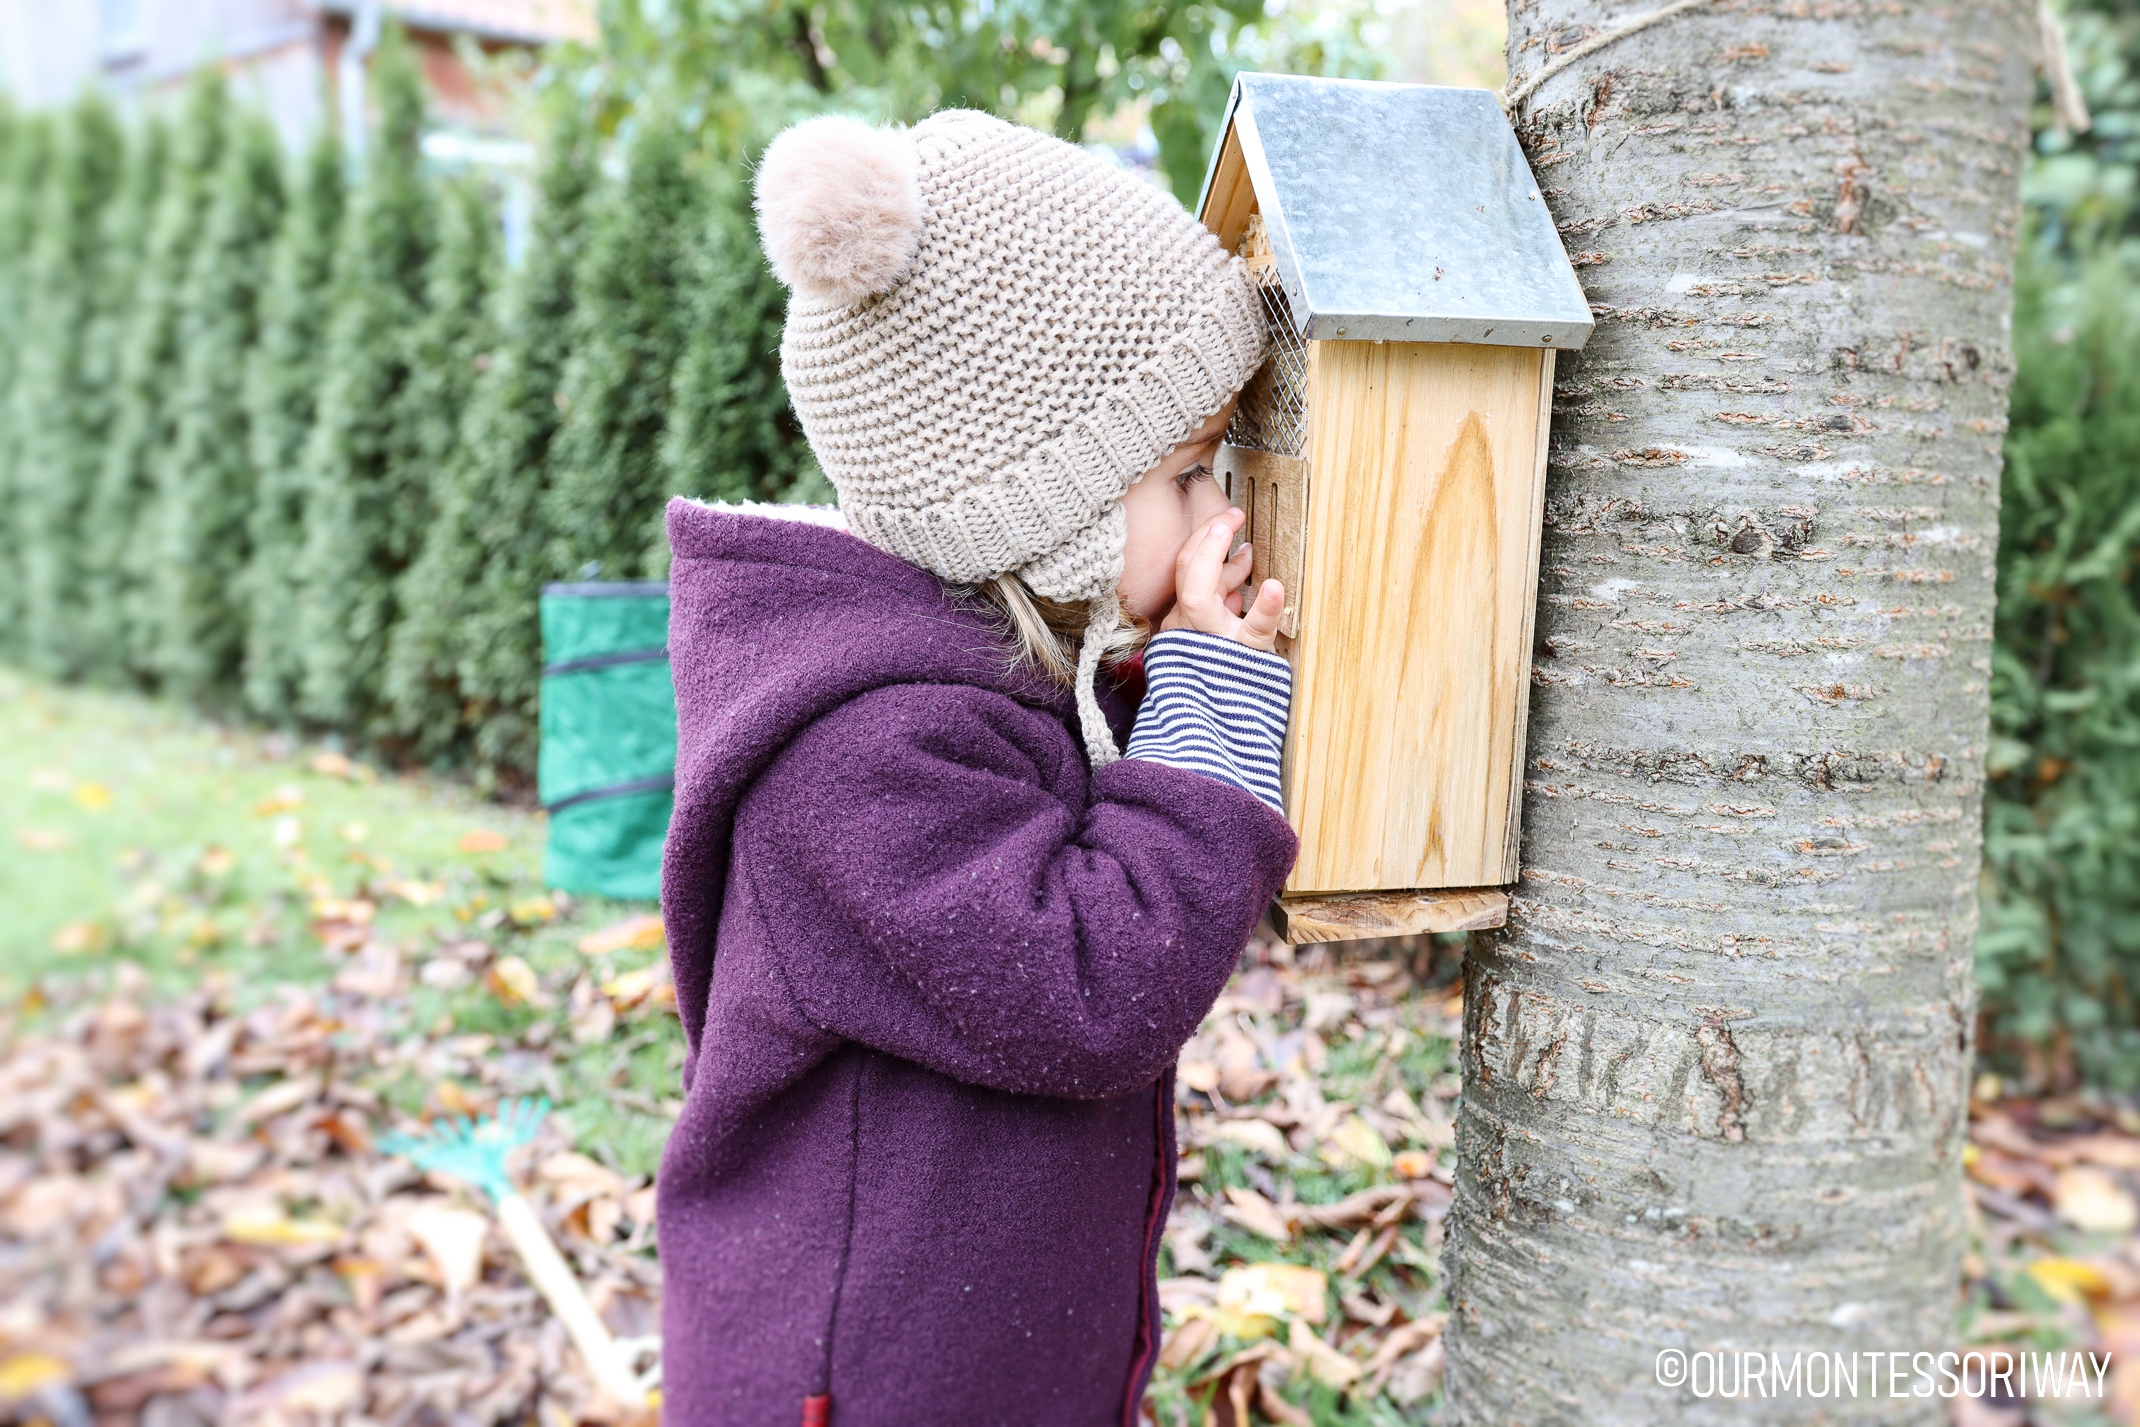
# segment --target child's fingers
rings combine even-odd
[[[1221,568],[1220,587],[1229,592],[1237,590],[1244,584],[1251,574],[1253,565],[1253,550],[1250,544],[1244,543],[1238,547]]]
[[[1235,522],[1227,516],[1222,516],[1186,541],[1177,560],[1176,601],[1191,618],[1209,619],[1219,605],[1221,570]]]
[[[1284,609],[1284,590],[1280,582],[1274,579],[1265,579],[1259,588],[1254,601],[1243,616],[1237,637],[1240,642],[1264,649],[1272,649]]]

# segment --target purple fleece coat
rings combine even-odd
[[[667,516],[673,555],[670,650],[679,708],[678,787],[664,865],[663,903],[687,1048],[686,1100],[659,1173],[666,1421],[685,1427],[791,1427],[809,1398],[829,1395],[833,1427],[1095,1427],[1132,1421],[1158,1343],[1155,1255],[1174,1185],[1173,1061],[1218,994],[1296,850],[1286,822],[1245,791],[1140,759],[1089,772],[1069,697],[1044,680],[1009,673],[1002,641],[934,577],[837,530],[673,502]]]

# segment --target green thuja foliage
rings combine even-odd
[[[180,296],[176,339],[183,359],[172,403],[175,429],[170,446],[157,462],[157,529],[151,533],[156,555],[149,606],[161,630],[151,649],[165,688],[196,702],[228,706],[235,701],[244,639],[244,617],[239,588],[248,557],[247,522],[255,487],[242,389],[245,359],[258,334],[261,291],[283,203],[282,156],[277,136],[263,117],[250,114],[234,121],[210,190],[202,237]]]
[[[246,524],[248,560],[240,590],[244,622],[243,690],[245,705],[256,715],[284,725],[294,721],[302,665],[296,607],[303,574],[304,508],[301,457],[314,417],[335,252],[346,206],[341,149],[331,134],[323,134],[309,149],[293,179],[291,195],[269,263],[258,338],[245,362],[242,401],[254,487]]]
[[[425,312],[423,276],[436,240],[434,198],[421,170],[422,87],[413,55],[398,27],[388,26],[373,65],[380,124],[341,233],[317,414],[302,457],[305,537],[297,611],[303,664],[299,710],[314,722],[374,737],[389,633],[396,614],[395,583],[409,563],[428,516],[428,474],[422,469],[414,424],[406,419],[414,335]]]
[[[103,100],[90,96],[59,119],[52,153],[38,197],[35,235],[27,265],[27,293],[10,422],[17,444],[12,501],[21,544],[21,656],[31,668],[54,676],[76,672],[81,646],[77,613],[85,570],[80,544],[81,517],[101,461],[108,407],[90,356],[93,332],[105,310],[105,217],[124,170],[123,132]]]
[[[417,679],[455,691],[478,768],[491,779],[502,769],[523,776],[534,768],[540,649],[538,598],[547,573],[548,535],[542,520],[552,438],[561,417],[557,398],[571,342],[575,271],[580,260],[586,204],[596,179],[592,135],[576,102],[558,108],[547,141],[524,260],[504,291],[497,336],[462,427],[462,457],[448,466],[436,518],[405,588],[403,623],[396,628],[394,678]]]
[[[404,399],[404,422],[410,427],[418,463],[431,480],[433,517],[421,532],[423,553],[441,537],[442,492],[455,486],[465,456],[459,436],[480,369],[489,365],[497,333],[490,301],[500,257],[498,217],[487,186],[466,178],[447,186],[442,207],[439,244],[427,278],[427,313],[415,336],[411,378]],[[397,596],[398,619],[390,638],[386,674],[389,724],[396,741],[419,757],[435,762],[450,756],[462,739],[459,695],[448,631],[434,618],[443,592],[434,588],[438,567],[420,553],[401,578]]]
[[[551,535],[551,571],[575,575],[590,566],[604,579],[630,579],[664,567],[663,510],[667,481],[661,455],[671,376],[683,349],[691,292],[690,249],[704,210],[702,184],[691,170],[691,141],[671,118],[647,116],[627,147],[624,178],[604,193],[591,216],[587,249],[579,276],[575,342],[562,387],[568,411],[552,452],[553,473],[545,504]]]
[[[762,257],[750,211],[748,189],[739,179],[728,179],[715,189],[691,257],[687,341],[672,384],[661,457],[669,491],[707,499],[731,500],[832,499],[832,491],[815,467],[779,374],[779,349],[786,297]]]
[[[111,427],[84,524],[84,548],[93,573],[85,589],[85,670],[105,680],[149,681],[155,672],[154,641],[160,631],[153,604],[157,557],[156,468],[170,450],[177,414],[173,398],[181,376],[180,308],[194,253],[200,243],[213,178],[220,161],[229,114],[227,91],[218,71],[205,68],[190,86],[172,141],[140,260],[130,288],[112,278],[112,296],[125,299],[125,317],[118,327]],[[119,253],[126,234],[113,242],[114,257]]]
[[[51,146],[51,125],[41,116],[17,117],[10,110],[6,112],[4,138],[0,138],[0,333],[23,333],[28,302],[30,257],[36,231],[35,220]],[[21,355],[21,343],[0,340],[0,659],[20,657],[22,628],[23,534],[18,521],[15,488],[19,446],[12,397]]]
[[[1985,840],[1989,882],[1977,951],[1993,1053],[2014,1053],[2029,1041],[2067,1050],[2086,1079],[2127,1089],[2140,1084],[2140,604],[2133,585],[2140,545],[2140,316],[2135,315],[2131,272],[2107,252],[2075,284],[2056,283],[2040,255],[2021,266],[2015,329],[2019,371],[2006,443]]]

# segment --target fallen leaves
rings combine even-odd
[[[490,1036],[402,1039],[386,1009],[347,992],[286,989],[242,1013],[219,987],[160,1004],[140,1000],[136,989],[60,1013],[36,1033],[15,1032],[0,1053],[0,1306],[0,1403],[37,1400],[51,1421],[267,1424],[348,1421],[584,1422],[616,1418],[485,1213],[372,1148],[376,1134],[406,1123],[358,1073],[379,1066],[433,1067],[470,1081],[469,1103],[490,1099],[501,1052]],[[613,1332],[643,1338],[658,1321],[659,1269],[649,1256],[653,1189],[570,1147],[549,1127],[521,1167],[535,1209],[570,1251]]]
[[[1450,1197],[1441,1158],[1455,1138],[1442,1103],[1452,1032],[1449,995],[1417,996],[1401,964],[1366,955],[1340,963],[1319,949],[1317,972],[1276,962],[1268,949],[1252,947],[1249,967],[1237,975],[1176,1067],[1180,1143],[1194,1153],[1196,1175],[1178,1199],[1165,1241],[1175,1275],[1160,1284],[1167,1324],[1153,1397],[1159,1422],[1311,1423],[1308,1392],[1338,1392],[1355,1405],[1379,1397],[1413,1403],[1430,1396],[1441,1380],[1439,1288],[1433,1250]]]
[[[504,835],[493,830],[478,828],[464,833],[457,841],[456,845],[459,851],[470,854],[484,854],[502,851],[509,846],[509,841]]]

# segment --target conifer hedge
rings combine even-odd
[[[181,302],[203,226],[213,176],[220,163],[229,105],[220,72],[205,69],[192,83],[171,140],[169,163],[159,162],[151,149],[136,150],[135,169],[149,171],[130,181],[127,200],[116,206],[107,241],[107,294],[115,304],[111,366],[112,422],[84,521],[84,557],[91,571],[83,590],[83,667],[92,676],[109,682],[150,683],[158,662],[154,648],[159,630],[153,601],[161,552],[155,503],[158,463],[171,446],[177,414],[174,398],[182,366],[178,338]],[[130,247],[143,229],[146,235],[134,258]]]
[[[122,121],[94,95],[52,115],[0,110],[0,329],[20,337],[0,345],[0,659],[53,676],[152,688],[207,709],[343,738],[390,758],[473,769],[486,783],[526,783],[536,758],[540,588],[552,579],[661,577],[668,569],[662,515],[667,496],[830,499],[787,404],[776,357],[784,300],[756,245],[743,153],[732,130],[694,129],[667,103],[621,112],[561,84],[546,94],[547,125],[530,174],[458,170],[425,160],[423,87],[412,47],[390,22],[370,65],[375,128],[356,163],[330,135],[288,156],[265,121],[204,71],[169,110]],[[509,265],[501,235],[503,184],[532,185],[524,251]]]
[[[19,354],[9,403],[12,453],[6,495],[14,513],[20,560],[18,657],[33,670],[53,676],[75,676],[87,663],[86,632],[79,614],[89,571],[82,556],[84,511],[102,461],[111,394],[95,359],[99,329],[112,318],[112,284],[104,220],[125,168],[126,138],[107,104],[93,96],[62,115],[35,203],[34,231],[24,255],[26,289]]]
[[[396,614],[395,583],[411,562],[428,517],[428,489],[411,397],[415,333],[426,311],[425,268],[436,246],[436,195],[423,174],[420,147],[424,97],[415,58],[397,30],[389,30],[374,55],[374,74],[381,122],[338,241],[316,415],[300,460],[304,504],[302,566],[296,599],[301,662],[298,711],[312,723],[376,735],[388,636]]]
[[[201,238],[180,296],[175,343],[183,359],[171,399],[173,436],[156,461],[154,528],[142,541],[155,563],[147,573],[154,634],[147,651],[165,690],[197,703],[228,709],[237,705],[244,630],[241,584],[249,555],[248,516],[256,495],[243,384],[246,357],[259,336],[263,280],[285,199],[280,140],[263,117],[249,113],[235,119],[210,186]]]
[[[294,722],[301,663],[296,609],[303,578],[304,489],[300,461],[316,409],[327,300],[346,199],[342,155],[331,137],[323,136],[311,145],[292,184],[291,200],[273,245],[256,342],[245,359],[242,402],[254,488],[247,516],[242,578],[231,596],[242,630],[242,694],[244,706],[258,717],[283,726]]]

